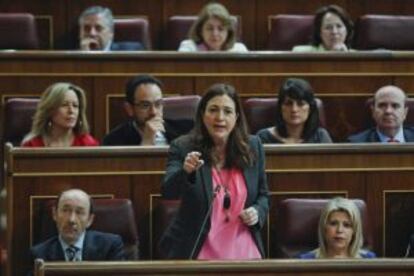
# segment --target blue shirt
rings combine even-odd
[[[314,251],[305,252],[307,253],[302,253],[298,255],[298,258],[303,259],[316,259],[316,250],[312,250]],[[377,255],[373,252],[368,250],[360,250],[359,254],[361,258],[375,258],[376,256]]]
[[[383,143],[389,143],[387,142],[391,139],[396,140],[400,143],[405,143],[404,133],[403,130],[402,126],[401,126],[398,131],[396,135],[394,137],[390,137],[384,134],[377,128],[376,131],[379,137],[380,142]]]

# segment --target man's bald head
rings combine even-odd
[[[384,134],[390,137],[394,137],[395,135],[402,126],[405,120],[408,110],[406,106],[406,95],[404,91],[398,87],[393,85],[390,85],[379,88],[375,94],[374,98],[374,102],[372,108],[372,115],[377,125],[377,128]]]
[[[91,198],[85,191],[78,189],[71,189],[63,192],[59,195],[56,208],[53,211],[53,216],[60,236],[66,243],[71,245],[75,244],[86,230],[92,223],[94,219],[94,214],[92,214],[92,203]]]

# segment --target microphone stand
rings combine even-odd
[[[212,211],[213,204],[216,197],[221,188],[221,186],[219,185],[217,185],[213,193],[212,199],[211,199],[209,208],[204,218],[195,242],[190,255],[189,259],[192,260],[194,256],[196,248],[197,248],[201,238],[202,233],[204,229],[208,219]]]

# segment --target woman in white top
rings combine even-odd
[[[196,21],[191,28],[189,34],[189,39],[182,41],[178,50],[178,51],[183,52],[210,51],[248,52],[248,50],[243,43],[236,42],[236,24],[225,7],[218,3],[210,3],[205,6],[200,13]]]
[[[346,11],[340,7],[335,5],[327,5],[329,6],[324,6],[317,10],[314,20],[314,28],[311,45],[298,45],[293,48],[293,52],[314,52],[337,51],[352,51],[350,48],[352,41],[354,29],[352,21]]]

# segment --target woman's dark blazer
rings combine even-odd
[[[162,196],[166,199],[181,199],[181,204],[177,215],[167,229],[160,240],[159,247],[161,254],[168,259],[191,259],[197,257],[206,238],[210,228],[210,221],[208,218],[204,229],[200,229],[206,216],[213,197],[212,185],[211,164],[206,163],[194,173],[188,174],[184,171],[183,166],[184,160],[187,154],[194,150],[188,134],[173,141],[170,147],[166,173],[162,187]],[[262,256],[265,256],[260,230],[263,226],[267,217],[269,203],[267,182],[264,167],[265,159],[262,145],[257,136],[250,136],[249,141],[250,147],[256,155],[256,162],[251,166],[244,169],[243,173],[246,183],[248,193],[245,205],[245,209],[253,205],[258,210],[259,222],[255,225],[249,228]],[[201,237],[197,245],[195,244],[199,233]]]

